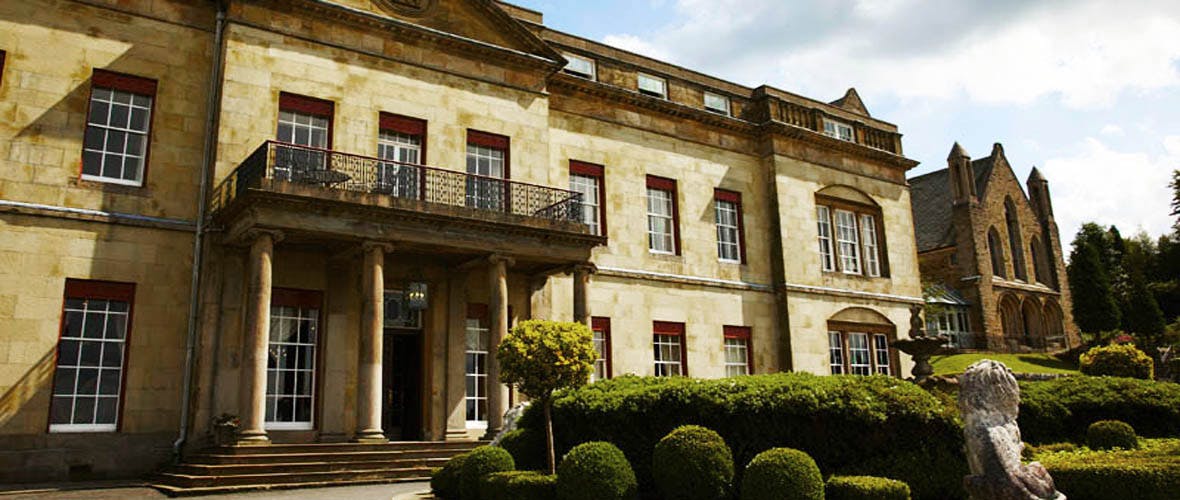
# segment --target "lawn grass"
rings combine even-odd
[[[1044,353],[1025,353],[1021,354],[1005,353],[967,353],[963,354],[932,356],[931,362],[936,375],[962,374],[969,365],[983,359],[990,359],[1004,363],[1008,368],[1017,373],[1074,374],[1080,373],[1075,366]]]

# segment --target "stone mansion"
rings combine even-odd
[[[854,90],[835,90],[823,101],[766,86],[750,88],[547,28],[540,13],[492,0],[20,0],[0,4],[0,481],[142,474],[155,469],[173,453],[210,446],[219,417],[237,417],[239,444],[474,440],[500,428],[504,411],[519,397],[498,381],[495,347],[513,324],[528,317],[589,323],[599,355],[594,377],[637,375],[719,377],[786,371],[903,375],[911,366],[890,344],[907,333],[912,307],[923,302],[907,172],[918,164],[904,156],[898,127],[871,115]]]

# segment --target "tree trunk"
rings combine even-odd
[[[542,401],[545,424],[545,435],[548,473],[552,475],[556,473],[556,469],[554,443],[551,415],[551,397],[546,396]]]

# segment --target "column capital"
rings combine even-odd
[[[511,257],[500,254],[490,254],[487,259],[492,264],[498,264],[503,263],[507,267],[511,267],[515,265],[515,259]]]
[[[392,243],[373,240],[366,240],[361,244],[362,251],[367,252],[374,249],[380,249],[386,254],[394,252],[395,247]]]
[[[566,274],[585,274],[589,275],[596,274],[598,271],[597,265],[589,262],[581,263],[570,266],[566,272]]]
[[[285,238],[285,234],[280,230],[261,228],[253,228],[246,231],[243,235],[243,239],[247,244],[251,244],[259,238],[264,235],[270,236],[273,243],[277,243]]]

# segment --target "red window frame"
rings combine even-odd
[[[280,92],[279,99],[279,111],[292,111],[322,117],[328,119],[327,142],[326,149],[332,149],[334,141],[334,102],[327,100],[286,92]],[[275,131],[277,131],[277,114]]]
[[[427,165],[426,157],[427,153],[427,120],[384,112],[379,112],[379,131],[390,131],[417,137],[420,145],[419,165]],[[426,182],[419,182],[419,199],[426,199]]]
[[[646,177],[646,187],[670,192],[672,203],[673,231],[673,237],[674,255],[681,256],[681,236],[677,180],[657,176],[648,174]]]
[[[735,204],[737,211],[737,220],[738,238],[739,258],[741,264],[747,264],[746,247],[746,241],[744,229],[744,213],[741,194],[740,192],[732,191],[719,188],[715,188],[714,193],[715,200],[727,201]]]
[[[124,301],[128,303],[127,320],[122,363],[118,406],[116,410],[116,427],[114,432],[122,432],[123,412],[126,402],[127,371],[131,354],[131,343],[133,331],[135,303],[134,298],[136,287],[135,283],[67,278],[64,287],[59,319],[58,338],[54,348],[53,361],[54,374],[50,381],[49,407],[47,407],[45,432],[49,434],[52,422],[53,389],[56,385],[59,346],[64,335],[66,303],[70,298]]]
[[[604,176],[605,170],[603,165],[594,164],[571,159],[569,162],[569,173],[574,174],[597,178],[598,196],[599,224],[600,236],[607,236],[607,230],[606,205],[606,200]]]
[[[92,72],[90,93],[87,98],[87,112],[83,118],[84,122],[83,135],[89,126],[88,119],[92,103],[91,99],[95,87],[111,89],[151,97],[151,103],[143,162],[140,187],[147,184],[151,154],[152,138],[154,131],[154,123],[157,112],[157,100],[158,82],[152,79],[96,68]],[[79,179],[83,174],[83,162],[79,158],[78,167]],[[0,77],[2,79],[3,61],[0,57]],[[101,179],[93,182],[103,182]]]
[[[603,332],[604,340],[604,358],[606,366],[606,378],[613,378],[611,328],[610,318],[602,317],[591,317],[591,329],[597,331]]]
[[[652,329],[654,342],[654,335],[659,335],[680,336],[680,345],[681,355],[680,359],[681,369],[681,376],[685,377],[689,376],[688,370],[687,349],[687,338],[685,332],[685,324],[680,322],[654,321]]]
[[[723,338],[728,339],[740,339],[746,341],[747,367],[748,374],[754,374],[752,335],[752,328],[744,326],[735,326],[725,325],[723,328]]]
[[[506,136],[484,132],[472,129],[467,129],[467,140],[466,144],[472,144],[499,150],[504,153],[504,180],[511,179],[510,143],[510,138]]]

